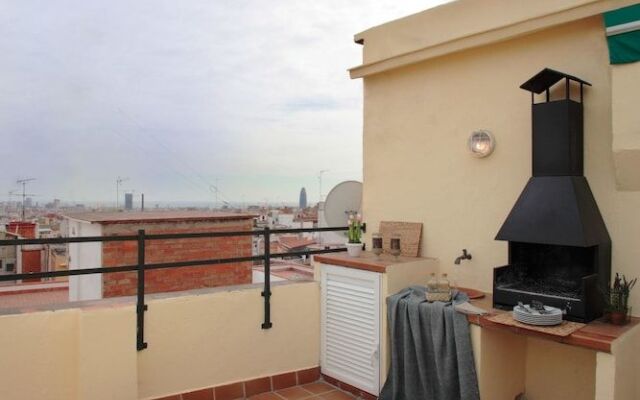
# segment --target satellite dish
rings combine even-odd
[[[362,194],[362,183],[355,181],[345,181],[335,186],[329,193],[326,198],[324,206],[324,215],[327,225],[331,227],[342,226],[346,226],[349,213],[357,213],[361,212]]]

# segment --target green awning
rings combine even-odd
[[[604,20],[605,24],[611,64],[617,64],[630,63],[640,61],[640,3],[604,13]]]

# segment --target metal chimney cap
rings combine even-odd
[[[543,92],[564,78],[590,86],[590,83],[571,75],[548,68],[545,68],[520,86],[520,88],[534,93],[539,94]]]

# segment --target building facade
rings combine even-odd
[[[236,231],[251,231],[253,215],[246,214],[187,212],[147,212],[143,213],[81,213],[67,216],[67,233],[68,237],[93,236],[136,235],[139,229],[144,229],[146,234]],[[188,267],[147,271],[145,277],[147,293],[177,291],[200,288],[251,283],[251,263],[235,263],[230,264]],[[209,259],[251,256],[251,236],[234,237],[154,240],[145,242],[145,263],[160,263]],[[69,269],[91,268],[99,266],[108,267],[137,264],[137,243],[123,242],[74,243],[69,245]],[[71,277],[69,289],[70,301],[134,295],[137,290],[137,272],[114,273]]]

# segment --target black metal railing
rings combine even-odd
[[[96,274],[106,274],[120,272],[137,272],[137,294],[136,298],[137,328],[136,346],[139,351],[147,348],[147,344],[144,340],[144,313],[149,309],[145,303],[145,271],[159,269],[206,266],[233,263],[262,261],[264,266],[264,286],[261,295],[264,299],[264,320],[261,325],[262,329],[272,328],[270,299],[272,294],[270,276],[271,259],[298,256],[307,256],[317,254],[340,252],[345,251],[345,247],[275,253],[271,253],[270,240],[272,234],[348,231],[348,226],[340,227],[273,229],[267,228],[249,231],[207,232],[156,234],[147,235],[144,229],[138,230],[138,235],[72,237],[29,239],[18,239],[0,240],[0,246],[13,246],[47,244],[63,244],[76,243],[137,241],[137,264],[112,267],[99,267],[53,271],[0,275],[0,282],[30,279],[41,279]],[[146,241],[175,239],[214,238],[242,236],[264,236],[264,250],[263,255],[180,261],[163,263],[146,263],[145,256]],[[363,223],[363,231],[367,228]]]

